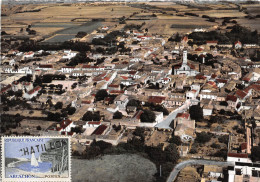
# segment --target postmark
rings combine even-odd
[[[31,136],[17,137],[10,137],[6,136],[1,138],[1,154],[2,168],[1,173],[2,181],[8,182],[10,181],[15,182],[28,181],[53,182],[51,181],[70,182],[71,180],[71,162],[70,137],[60,137],[52,136],[48,137],[44,136],[35,137]]]

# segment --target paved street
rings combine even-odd
[[[219,161],[205,160],[186,160],[188,161],[184,161],[176,165],[172,172],[171,171],[169,178],[168,176],[167,182],[171,182],[175,181],[177,177],[179,172],[184,168],[188,166],[195,165],[215,165],[223,167],[229,166],[233,166],[235,164],[232,162],[223,162]]]
[[[186,100],[184,104],[175,110],[170,113],[164,120],[156,125],[155,128],[171,129],[173,129],[170,126],[170,125],[172,121],[173,120],[175,119],[178,113],[182,113],[188,109],[191,104],[190,100]]]

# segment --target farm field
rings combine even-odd
[[[141,24],[145,21],[145,25],[140,28],[142,29],[149,28],[149,33],[154,34],[160,33],[167,36],[177,33],[186,34],[196,28],[207,28],[213,30],[222,24],[224,17],[236,17],[235,20],[241,25],[260,31],[260,27],[258,18],[252,19],[245,18],[246,15],[244,11],[239,11],[237,5],[231,3],[215,4],[178,4],[171,2],[149,2],[145,4],[141,3],[120,4],[110,3],[95,3],[89,4],[85,3],[73,4],[51,4],[15,6],[10,8],[6,6],[2,6],[2,30],[12,34],[21,35],[25,35],[26,32],[21,33],[20,28],[26,29],[28,25],[32,25],[32,29],[36,30],[38,36],[49,39],[44,41],[54,42],[68,40],[75,37],[78,31],[84,31],[89,33],[102,26],[109,26],[110,30],[118,30],[124,26],[124,24],[119,24],[118,19],[124,16],[127,18],[132,14],[131,18],[126,20],[126,24]],[[244,4],[240,6],[247,9],[245,10],[255,17],[258,13],[260,8],[260,4]],[[202,15],[218,18],[213,22],[209,22],[206,18],[202,18]],[[88,24],[85,23],[92,21],[92,19],[101,19],[105,20],[98,23]],[[193,13],[199,15],[199,17],[187,15],[184,13]],[[39,12],[30,12],[33,10]],[[134,15],[133,13],[138,13]]]

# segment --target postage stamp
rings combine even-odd
[[[71,162],[70,137],[60,137],[52,136],[48,137],[42,136],[37,137],[29,136],[25,136],[23,137],[2,137],[1,146],[1,154],[2,168],[1,173],[2,181],[9,182],[9,181],[16,182],[28,181],[53,182],[53,181],[70,182],[71,180]]]

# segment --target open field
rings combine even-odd
[[[59,30],[83,24],[92,19],[104,18],[106,19],[111,18],[119,18],[123,16],[128,16],[135,12],[141,11],[139,9],[122,5],[115,5],[105,6],[107,5],[99,6],[83,5],[79,7],[79,4],[73,4],[68,6],[57,4],[52,4],[48,5],[31,5],[19,6],[8,10],[7,6],[2,6],[2,13],[9,16],[2,16],[2,30],[13,34],[19,34],[21,28],[25,28],[29,25],[32,25],[33,29],[36,30],[39,35],[44,35],[51,34]],[[38,12],[32,12],[14,13],[18,11],[17,8],[20,11],[30,11],[36,9],[42,9]],[[83,22],[77,22],[81,19],[87,19]],[[79,31],[84,31],[84,29],[80,29]]]
[[[259,19],[251,19],[245,18],[246,14],[238,10],[238,6],[232,3],[206,4],[178,4],[171,2],[149,2],[145,5],[142,3],[132,3],[127,5],[123,4],[107,3],[96,3],[88,4],[84,3],[76,4],[51,4],[15,6],[12,7],[2,6],[2,14],[7,15],[2,17],[2,30],[14,34],[21,35],[26,34],[26,32],[20,33],[20,28],[25,29],[28,25],[32,25],[32,29],[36,30],[38,36],[51,37],[53,38],[48,40],[51,42],[59,41],[62,36],[66,39],[74,38],[76,33],[80,31],[90,32],[95,29],[101,26],[109,26],[113,31],[115,23],[121,26],[116,27],[118,28],[125,24],[118,24],[118,19],[124,16],[128,17],[136,12],[138,13],[125,22],[128,24],[140,24],[144,22],[146,23],[141,29],[148,28],[150,34],[156,34],[160,33],[168,36],[177,32],[185,34],[196,28],[210,28],[212,31],[214,26],[221,25],[224,17],[237,17],[237,22],[241,25],[260,31]],[[252,15],[257,15],[260,8],[260,4],[254,4],[252,5],[240,5],[243,7]],[[99,26],[88,27],[83,25],[93,19],[105,19],[105,21],[100,22]],[[207,15],[211,17],[217,17],[216,22],[211,22],[207,21],[207,18],[202,18],[202,15]],[[193,13],[199,15],[199,17],[186,15],[184,13]],[[29,12],[36,9],[39,12]],[[158,17],[152,17],[153,13]],[[58,30],[57,37],[55,35]],[[178,15],[184,15],[184,16],[176,16]]]
[[[221,18],[224,17],[242,17],[246,16],[246,14],[242,12],[240,12],[237,10],[210,10],[206,11],[193,11],[191,12],[197,14],[201,16],[203,15],[207,15],[211,17]]]
[[[134,154],[124,154],[120,155],[106,155],[99,159],[92,160],[72,159],[72,170],[73,182],[82,182],[80,181],[97,182],[117,181],[124,182],[134,181],[145,182],[150,182],[155,180],[153,176],[156,172],[156,166],[150,161],[138,155]]]

